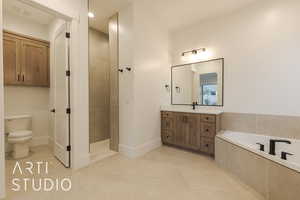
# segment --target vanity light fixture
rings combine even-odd
[[[200,51],[201,53],[206,51],[206,48],[199,48],[201,49],[196,49],[189,51],[183,52],[182,55],[183,57],[186,56],[186,55],[192,53],[190,54],[197,55]]]
[[[94,18],[95,17],[94,13],[90,12],[88,12],[88,17],[90,18]]]

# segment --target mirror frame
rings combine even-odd
[[[209,107],[224,107],[224,67],[225,65],[224,58],[219,58],[215,59],[208,60],[197,62],[184,64],[180,65],[176,65],[171,67],[171,105],[185,105],[192,106],[192,104],[174,104],[173,101],[173,70],[174,68],[183,67],[194,64],[199,64],[209,62],[221,60],[222,62],[222,101],[220,105],[198,105],[196,106]]]

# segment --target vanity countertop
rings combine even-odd
[[[206,108],[197,106],[195,110],[192,109],[192,106],[179,106],[172,105],[168,106],[161,106],[161,111],[179,112],[192,113],[210,114],[218,115],[223,113],[223,109],[221,108]]]

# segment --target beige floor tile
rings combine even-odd
[[[72,191],[68,192],[51,192],[47,193],[35,192],[9,192],[11,177],[7,177],[8,193],[7,200],[49,200],[57,199],[88,200],[158,200],[197,200],[201,199],[218,200],[261,200],[261,198],[253,191],[218,167],[214,161],[209,157],[168,147],[162,147],[149,153],[142,157],[135,159],[129,159],[119,154],[102,160],[78,171],[74,171],[66,169],[52,156],[51,152],[45,148],[38,149],[31,157],[22,161],[33,160],[46,160],[50,162],[49,177],[70,177],[72,181]],[[15,161],[8,161],[6,164],[7,172],[11,171]],[[42,177],[37,175],[35,178]]]

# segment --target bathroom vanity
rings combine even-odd
[[[220,118],[222,112],[216,111],[217,112],[189,111],[182,110],[162,109],[161,114],[161,136],[163,144],[170,145],[198,152],[205,153],[209,155],[214,156],[214,148],[215,138],[216,134],[220,131],[221,127],[221,122]]]
[[[163,106],[161,109],[161,136],[163,144],[170,145],[195,151],[205,153],[214,157],[215,137],[221,129],[221,120],[222,108],[224,104],[223,95],[224,91],[224,58],[219,58],[200,62],[174,66],[171,69],[171,106]]]

